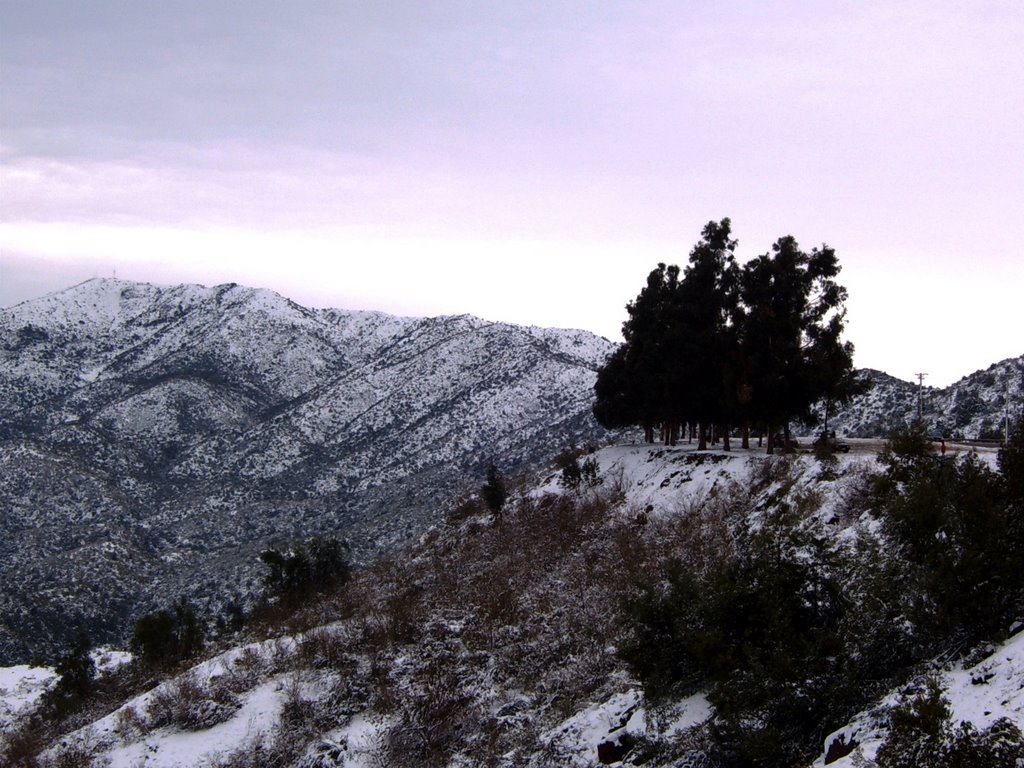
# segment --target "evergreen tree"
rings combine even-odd
[[[267,549],[260,554],[259,559],[269,569],[264,578],[265,587],[268,594],[289,604],[312,593],[323,592],[347,581],[350,575],[350,568],[345,556],[346,544],[333,537],[311,539],[307,547],[297,543],[284,552],[274,549]]]
[[[769,437],[768,450],[773,453],[775,432],[781,426],[788,440],[790,420],[795,419],[813,423],[812,405],[822,398],[842,399],[852,395],[855,381],[851,378],[853,346],[840,342],[847,290],[834,281],[840,270],[834,250],[827,246],[804,253],[791,235],[775,242],[772,254],[765,254],[744,265],[741,278],[741,354],[743,361],[743,383],[750,394],[749,410],[752,416],[767,426]]]
[[[166,610],[162,609],[144,615],[136,621],[130,646],[132,650],[145,664],[158,665],[169,663],[176,658],[175,639],[175,624],[173,616]]]
[[[94,690],[96,673],[95,664],[90,654],[91,648],[91,641],[85,633],[81,632],[67,652],[60,657],[56,663],[54,669],[58,676],[58,680],[52,689],[46,693],[43,705],[44,713],[53,718],[62,718],[79,707],[83,701],[89,697]]]
[[[628,349],[625,345],[620,345],[609,357],[602,368],[598,371],[595,387],[596,399],[592,409],[595,417],[599,423],[609,429],[618,429],[642,423],[639,405],[638,379],[631,374],[628,367],[627,355]],[[648,442],[653,441],[653,427]]]
[[[496,466],[493,463],[488,466],[485,482],[481,489],[481,494],[488,508],[495,514],[500,513],[507,499],[508,493],[503,480],[500,475]]]
[[[1008,441],[1000,450],[998,454],[998,466],[1003,480],[1006,493],[1009,501],[1019,508],[1020,513],[1024,513],[1024,415],[1016,423],[1013,428]]]
[[[202,650],[205,632],[202,622],[189,602],[182,596],[169,610],[163,609],[144,615],[136,621],[130,646],[132,650],[144,663],[155,666],[170,666],[180,661],[192,658]]]
[[[728,385],[733,378],[734,350],[735,342],[731,326],[736,299],[736,267],[734,255],[737,241],[731,238],[731,219],[725,218],[720,222],[709,222],[702,232],[702,239],[691,252],[675,305],[680,319],[673,324],[673,329],[680,337],[674,347],[680,352],[675,364],[682,383],[673,390],[676,412],[681,421],[699,424],[699,450],[706,450],[708,433],[713,426],[728,424],[735,412],[731,389]]]

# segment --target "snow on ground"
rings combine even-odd
[[[380,763],[378,756],[381,742],[385,737],[390,724],[386,719],[379,717],[370,717],[363,714],[355,715],[347,726],[331,733],[322,741],[321,748],[334,752],[336,762],[339,768],[376,768]]]
[[[959,663],[936,675],[945,696],[949,702],[953,723],[970,722],[981,731],[1003,716],[1024,730],[1024,632],[1020,632],[980,662],[969,666]],[[892,692],[873,708],[856,716],[849,724],[829,735],[825,740],[822,754],[813,764],[813,768],[825,767],[825,753],[832,742],[841,739],[848,744],[854,739],[859,745],[851,754],[827,764],[831,768],[853,768],[863,764],[864,759],[873,760],[886,735],[887,710],[901,701],[898,692]]]
[[[167,725],[155,728],[140,727],[157,697],[174,689],[182,677],[170,680],[126,702],[110,714],[62,739],[62,744],[86,744],[109,761],[109,768],[182,768],[206,764],[209,759],[265,740],[278,721],[290,681],[288,674],[277,674],[253,684],[251,689],[238,695],[239,707],[229,718],[208,728],[189,731],[177,725]],[[197,665],[188,672],[189,677],[204,686],[237,668],[240,660],[247,655],[249,664],[258,666],[264,663],[274,654],[290,652],[295,648],[291,640],[277,641],[272,640],[232,649]],[[122,662],[130,655],[106,651],[103,664]]]
[[[107,753],[110,768],[177,768],[201,765],[210,758],[225,754],[225,745],[243,746],[263,741],[277,722],[283,701],[283,683],[280,677],[275,677],[253,689],[242,697],[242,705],[231,719],[205,730],[189,732],[173,726],[162,727],[145,734],[142,738],[118,745]],[[93,729],[98,739],[108,737],[117,732],[117,713],[97,722]],[[134,703],[136,707],[144,706],[145,702],[137,699]]]
[[[643,694],[640,690],[633,688],[581,710],[542,736],[542,741],[557,747],[559,755],[571,755],[572,762],[565,764],[567,768],[590,768],[601,744],[609,742],[616,743],[626,734],[633,737],[676,734],[705,722],[712,714],[711,706],[703,694],[696,694],[676,703],[658,717],[652,716],[644,706]]]
[[[52,669],[45,667],[31,667],[27,665],[19,665],[14,667],[0,668],[0,733],[7,729],[19,714],[30,710],[36,705],[41,695],[50,687],[57,677]]]
[[[223,757],[235,749],[251,747],[272,734],[295,680],[294,672],[254,678],[250,689],[238,695],[239,707],[228,719],[204,730],[187,731],[176,725],[133,730],[124,726],[133,713],[144,716],[159,687],[128,702],[117,711],[71,737],[101,745],[100,754],[109,759],[110,768],[175,768],[207,764],[213,756]],[[684,443],[676,447],[643,444],[612,446],[595,453],[605,485],[622,490],[625,514],[644,512],[652,516],[670,516],[684,511],[688,500],[754,474],[764,449],[697,452],[694,445]],[[656,711],[647,710],[640,688],[624,678],[618,692],[603,700],[590,703],[542,733],[540,739],[565,758],[567,768],[592,766],[600,744],[630,737],[678,734],[704,722],[713,714],[707,698],[698,694]],[[950,667],[939,675],[955,720],[969,720],[981,730],[1002,716],[1024,726],[1024,635],[1023,631],[978,663]],[[381,744],[391,724],[382,716],[364,713],[342,726],[323,734],[316,749],[343,768],[373,768]],[[828,764],[837,768],[851,768],[873,758],[884,738],[888,709],[900,700],[895,691],[824,740],[821,756],[812,765],[823,768],[827,746],[839,738],[859,743],[854,753]],[[23,667],[0,671],[0,725],[15,712],[31,705],[54,678],[52,671]],[[244,655],[268,661],[276,654],[294,654],[299,638],[260,643],[231,650],[194,668],[193,676],[207,682],[238,669]],[[807,457],[794,468],[804,480],[830,485],[841,493],[841,482],[819,478],[820,463]],[[838,458],[840,471],[873,461],[870,456],[856,450]],[[555,472],[534,493],[561,492]],[[123,661],[125,656],[109,652],[96,661],[101,667]],[[831,518],[829,502],[817,514]],[[305,684],[315,686],[318,680],[311,678]]]
[[[0,734],[10,727],[18,716],[31,711],[39,702],[40,697],[57,681],[57,675],[51,667],[35,667],[27,665],[0,668]],[[91,652],[97,673],[101,675],[129,661],[132,657],[130,653],[106,648],[98,648]]]

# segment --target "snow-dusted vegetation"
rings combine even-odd
[[[33,724],[44,737],[41,765],[366,767],[379,766],[596,766],[599,762],[649,766],[868,765],[890,754],[916,755],[919,763],[883,762],[879,765],[944,765],[933,756],[968,749],[1003,761],[968,764],[1016,766],[1023,749],[1018,728],[1024,723],[1024,649],[1006,617],[1020,610],[1021,584],[988,559],[985,584],[965,585],[979,597],[993,590],[984,627],[973,609],[929,591],[934,577],[899,532],[893,498],[913,499],[917,480],[950,483],[996,476],[994,453],[914,459],[904,448],[879,465],[871,455],[770,457],[750,451],[718,452],[644,445],[605,448],[592,455],[568,453],[542,478],[505,479],[510,497],[495,513],[478,496],[465,497],[416,542],[362,570],[341,586],[249,626],[238,639],[196,666],[185,664],[147,691],[152,672],[134,664],[121,669],[121,682],[62,722]],[[914,730],[914,711],[929,679],[936,681],[948,713],[934,738]],[[971,548],[949,512],[940,533],[964,552]],[[587,463],[594,469],[577,482],[568,467]],[[946,563],[956,574],[974,566],[954,557]],[[718,587],[699,595],[693,586]]]

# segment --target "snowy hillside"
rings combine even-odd
[[[421,530],[455,489],[479,484],[489,461],[508,473],[545,461],[568,445],[608,439],[589,413],[595,371],[612,348],[611,342],[580,331],[524,328],[467,317],[399,318],[378,313],[304,308],[269,291],[227,285],[159,287],[104,278],[0,311],[0,562],[0,662],[12,663],[55,651],[81,627],[97,641],[122,641],[129,621],[184,594],[192,599],[246,597],[255,578],[254,556],[259,549],[327,533],[349,540],[358,559]]]
[[[946,388],[920,387],[915,383],[903,381],[879,371],[867,369],[860,372],[871,384],[871,389],[848,405],[840,408],[829,419],[829,428],[851,437],[883,437],[917,419],[919,396],[922,417],[933,433],[949,438],[975,440],[1003,439],[1006,416],[1012,422],[1019,416],[1024,405],[1024,355],[995,363],[985,370],[972,373]]]
[[[370,768],[381,765],[475,765],[586,768],[602,763],[658,768],[705,765],[709,721],[715,714],[703,690],[652,704],[619,656],[632,634],[617,607],[639,580],[660,573],[665,557],[690,539],[694,525],[723,534],[718,546],[731,547],[723,516],[743,511],[732,536],[763,530],[792,503],[800,504],[801,528],[836,551],[853,550],[876,535],[877,523],[863,508],[866,479],[876,470],[873,456],[841,456],[832,468],[808,457],[779,458],[743,451],[698,454],[689,447],[619,445],[595,453],[599,484],[568,491],[554,468],[523,489],[499,518],[478,507],[456,510],[412,545],[360,575],[340,592],[310,604],[289,623],[270,638],[251,637],[155,687],[97,707],[90,723],[52,744],[49,755],[109,760],[110,768],[285,765],[306,768]],[[955,717],[983,728],[1002,716],[1024,726],[1024,633],[968,658],[918,670],[939,679]],[[888,710],[899,700],[901,687],[881,696],[849,725],[822,737],[815,767],[825,765],[825,752],[835,741],[855,742],[854,751],[829,763],[841,768],[868,764],[886,734]],[[699,571],[716,552],[693,550],[687,566]],[[995,454],[982,449],[981,457],[990,464]]]

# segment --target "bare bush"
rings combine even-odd
[[[748,465],[751,470],[748,483],[751,493],[759,493],[771,485],[784,482],[792,478],[795,462],[793,457],[786,455],[767,455],[763,456],[751,456],[748,460]]]
[[[19,726],[0,734],[0,765],[7,766],[11,768],[39,768],[40,764],[37,756],[43,747],[43,740],[38,724],[25,720]]]
[[[878,476],[877,470],[867,462],[859,461],[848,465],[845,469],[846,481],[840,485],[838,499],[835,505],[836,522],[845,523],[852,521],[860,517],[866,509],[870,508],[870,498]]]
[[[246,646],[241,651],[232,661],[226,673],[222,676],[225,683],[231,691],[237,694],[252,689],[267,671],[267,661],[257,648],[252,646]]]
[[[98,756],[99,744],[95,734],[91,729],[87,730],[72,742],[63,743],[51,754],[45,757],[40,763],[40,768],[105,768],[110,765],[109,759]]]
[[[204,730],[230,719],[241,705],[226,686],[213,688],[199,681],[194,674],[189,673],[155,690],[147,708],[147,721],[150,729],[171,725],[190,731]]]
[[[126,706],[116,712],[115,721],[115,731],[122,740],[127,743],[139,736],[148,732],[149,728],[146,719],[133,706]]]
[[[454,754],[479,732],[480,716],[473,705],[473,699],[464,691],[454,663],[450,659],[432,658],[421,674],[414,691],[408,695],[398,713],[398,720],[388,733],[385,747],[389,765],[395,768],[419,768],[425,765],[446,766]]]
[[[304,634],[298,644],[298,660],[303,666],[319,669],[349,670],[353,667],[354,661],[351,655],[351,643],[340,628],[334,627],[317,627]]]

